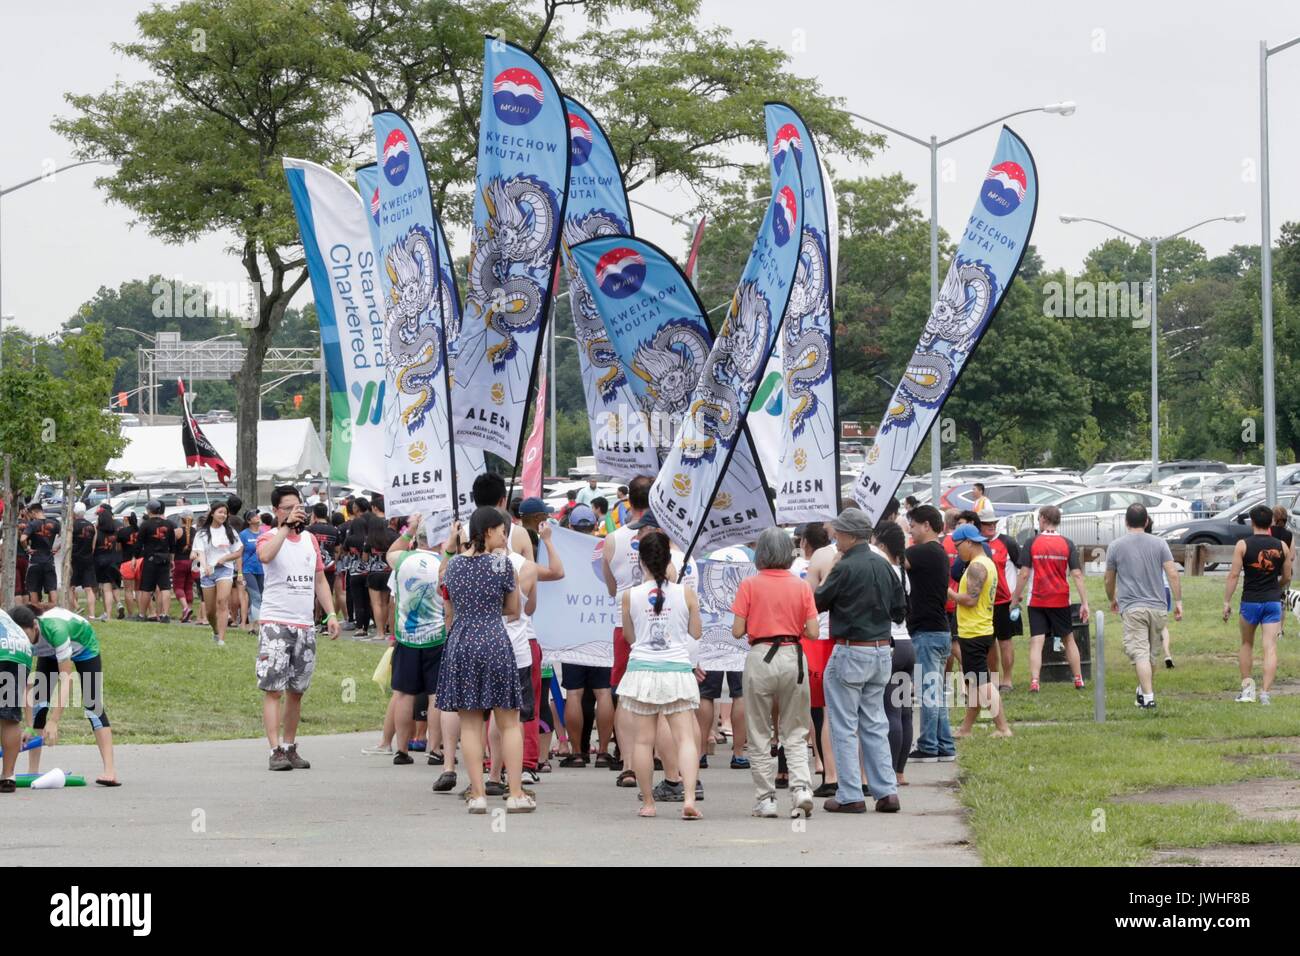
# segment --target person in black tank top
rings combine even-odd
[[[1244,578],[1241,601],[1239,666],[1241,679],[1241,692],[1235,700],[1240,703],[1256,702],[1256,686],[1252,675],[1254,639],[1257,628],[1262,632],[1264,648],[1264,677],[1257,701],[1262,704],[1272,703],[1270,695],[1277,668],[1276,644],[1282,621],[1282,592],[1290,583],[1292,571],[1292,551],[1290,546],[1270,533],[1273,520],[1273,510],[1262,504],[1250,509],[1253,534],[1237,543],[1232,564],[1225,585],[1223,619],[1226,623],[1231,617],[1231,602],[1240,576]]]

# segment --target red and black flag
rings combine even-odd
[[[216,472],[218,480],[225,485],[232,472],[228,465],[202,431],[193,417],[185,391],[183,380],[178,379],[178,392],[182,405],[182,443],[187,466],[208,466]]]

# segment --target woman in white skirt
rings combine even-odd
[[[644,583],[625,592],[622,599],[623,638],[631,645],[627,670],[618,687],[619,707],[625,709],[634,732],[632,764],[643,803],[637,815],[648,818],[657,815],[652,790],[652,761],[657,721],[661,714],[667,720],[683,777],[684,791],[683,820],[697,820],[703,818],[695,803],[695,787],[699,761],[695,713],[699,705],[699,688],[690,659],[691,641],[699,639],[703,630],[696,591],[666,578],[671,556],[669,540],[662,532],[652,531],[640,540],[638,548]]]

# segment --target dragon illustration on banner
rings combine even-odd
[[[675,421],[684,414],[709,354],[708,342],[699,323],[682,317],[664,323],[647,341],[637,344],[630,371],[645,383],[642,410],[654,426],[657,434],[663,435],[662,423]]]
[[[608,403],[615,399],[617,392],[626,382],[617,354],[610,341],[589,289],[570,258],[568,273],[574,295],[573,314],[577,338],[590,366],[603,372],[596,382],[602,401]],[[582,241],[600,236],[621,236],[629,234],[626,223],[615,214],[603,209],[595,209],[580,217],[569,217],[564,224],[564,242],[571,247]]]
[[[424,424],[435,405],[434,379],[442,367],[441,328],[429,308],[439,282],[436,276],[433,238],[423,226],[413,226],[403,238],[393,244],[385,253],[385,267],[391,282],[391,294],[387,312],[387,334],[385,342],[385,360],[394,371],[400,406],[405,405],[401,418],[409,433],[415,433]]]
[[[887,411],[881,432],[908,426],[916,421],[916,407],[937,408],[952,386],[955,374],[967,357],[987,318],[990,307],[997,297],[997,284],[990,268],[980,260],[965,260],[958,257],[950,269],[940,290],[938,300],[927,322],[915,352],[909,361],[898,388],[896,401]]]
[[[733,298],[727,318],[706,362],[683,426],[682,462],[688,465],[699,465],[715,458],[719,445],[729,443],[738,434],[742,406],[750,399],[748,384],[754,381],[761,364],[765,361],[772,323],[770,303],[751,279],[742,283]]]
[[[481,193],[489,217],[482,227],[474,231],[468,280],[467,310],[503,339],[487,348],[486,355],[497,373],[519,352],[515,334],[539,329],[546,289],[551,277],[547,274],[557,231],[559,204],[554,192],[535,177],[525,175],[507,178],[491,177]]]
[[[829,314],[829,278],[828,259],[823,238],[812,227],[805,227],[801,242],[800,256],[787,310],[783,335],[786,390],[791,402],[787,420],[793,436],[798,437],[818,410],[819,402],[813,387],[827,380],[831,372],[831,347],[828,329],[817,327],[816,320]]]

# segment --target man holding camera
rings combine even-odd
[[[285,485],[272,490],[273,528],[264,529],[257,542],[257,555],[263,566],[264,582],[259,627],[259,644],[256,668],[259,689],[264,692],[263,721],[271,752],[268,769],[275,771],[310,768],[310,763],[296,753],[296,733],[301,711],[301,701],[310,684],[315,665],[316,647],[314,618],[316,601],[326,612],[325,622],[331,639],[338,639],[339,625],[334,611],[332,592],[324,574],[324,564],[314,535],[303,533],[309,521],[296,488]],[[281,735],[280,701],[286,694]]]

